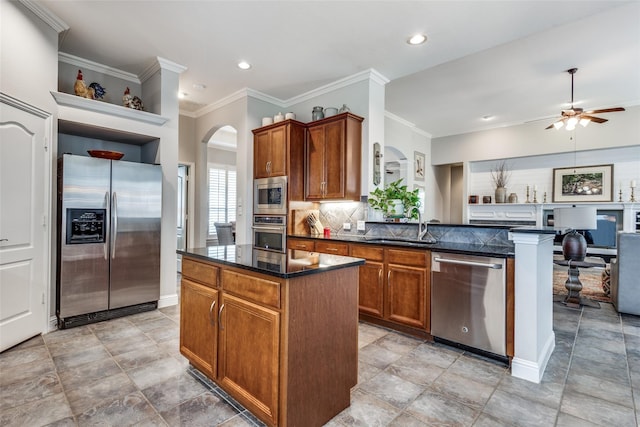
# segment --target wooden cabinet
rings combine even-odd
[[[219,369],[218,380],[222,387],[240,400],[243,405],[261,419],[266,419],[273,425],[278,424],[280,327],[280,313],[229,294],[223,294],[221,300],[221,312],[219,330]]]
[[[315,251],[315,241],[310,239],[306,239],[294,238],[289,237],[287,240],[287,245],[288,249],[298,250],[311,251]]]
[[[314,201],[326,199],[333,200],[359,200],[360,196],[361,162],[361,124],[364,119],[350,113],[343,113],[307,125],[307,133],[305,145],[305,170],[306,174],[304,200]]]
[[[337,242],[328,240],[319,240],[315,242],[315,251],[329,254],[338,255],[343,255],[345,256],[349,254],[349,245],[346,243]]]
[[[181,293],[181,323],[180,351],[190,362],[268,426],[322,426],[350,405],[350,390],[357,384],[358,336],[357,297],[358,270],[355,266],[294,277],[282,278],[230,266],[226,263],[207,262],[183,254],[183,273]]]
[[[181,281],[181,297],[180,352],[191,361],[193,365],[211,377],[215,377],[217,373],[217,335],[218,290],[216,290],[218,274],[218,269],[205,264],[184,259],[183,264],[183,277]]]
[[[386,316],[389,320],[409,326],[430,330],[430,326],[428,322],[427,309],[430,305],[429,270],[430,255],[428,251],[422,250],[412,250],[386,249],[387,255],[386,266],[388,291]]]
[[[426,331],[430,330],[429,314],[430,300],[429,273],[430,255],[429,251],[423,250],[401,249],[370,245],[362,245],[352,244],[350,250],[350,256],[367,259],[365,265],[360,267],[359,282],[359,310],[361,314],[419,329]]]
[[[288,196],[290,200],[302,200],[304,195],[304,152],[305,124],[291,119],[278,123],[266,126],[253,130],[254,136],[254,178],[264,178],[276,176],[288,176]]]

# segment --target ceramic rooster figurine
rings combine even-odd
[[[78,70],[77,78],[74,85],[74,89],[75,95],[86,98],[91,99],[95,99],[95,90],[92,88],[86,85],[83,78],[82,71]]]
[[[129,87],[126,87],[126,89],[123,96],[123,105],[126,107],[138,110],[143,110],[144,108],[142,101],[139,97],[131,95]]]

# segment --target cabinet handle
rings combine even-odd
[[[215,306],[216,302],[214,299],[210,307],[209,314],[210,323],[212,326],[215,325],[215,314],[214,316],[213,314],[213,310]],[[211,316],[213,315],[213,317]]]
[[[223,309],[224,309],[225,304],[222,304],[219,310],[218,317],[219,328],[220,330],[224,330],[224,327],[221,321],[221,317]]]
[[[388,271],[387,276],[387,284],[390,289],[391,284],[390,279],[391,275],[391,271]]]
[[[378,280],[379,286],[382,286],[383,282],[382,281],[382,277],[383,271],[384,270],[380,269],[379,270]]]
[[[326,248],[327,251],[336,252],[339,250],[337,248],[333,248],[329,247],[330,248]]]
[[[271,161],[268,161],[266,165],[266,170],[269,175],[271,174]]]

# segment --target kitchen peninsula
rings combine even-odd
[[[177,252],[182,255],[180,351],[197,368],[269,426],[320,426],[350,405],[350,390],[357,384],[358,336],[358,269],[365,261],[356,258],[294,250],[281,254],[256,250],[250,245],[231,245],[191,249]]]

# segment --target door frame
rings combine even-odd
[[[194,216],[195,204],[195,162],[178,161],[178,166],[187,166],[187,213],[187,225],[186,236],[187,246],[193,245],[195,234]],[[180,260],[177,256],[177,264],[178,270],[180,273]]]

